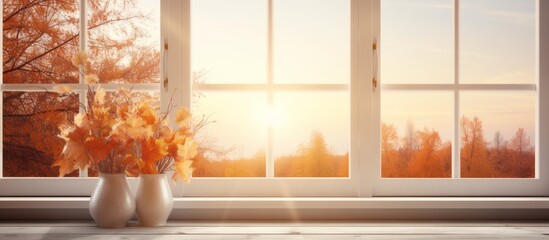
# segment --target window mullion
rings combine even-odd
[[[80,6],[79,10],[80,10],[79,26],[80,30],[79,39],[79,47],[81,51],[87,52],[88,48],[88,40],[87,31],[88,17],[87,0],[80,0],[79,4]],[[79,92],[79,100],[87,109],[87,91]],[[79,169],[79,177],[83,178],[88,176],[88,169],[87,168],[83,169]],[[83,85],[84,81],[83,77],[80,73],[79,79],[79,83]],[[80,67],[80,71],[85,72],[85,66]],[[81,112],[84,110],[80,107],[79,110]]]
[[[267,73],[267,83],[269,87],[273,85],[274,81],[273,66],[273,4],[272,0],[268,0],[268,11],[267,15],[268,19],[267,42],[268,40]],[[274,131],[273,126],[269,126],[267,136],[266,159],[266,178],[274,178],[274,158],[273,151],[274,135]],[[273,108],[274,104],[274,94],[271,89],[267,94],[267,104],[269,108]]]
[[[460,94],[458,89],[454,89],[454,140],[452,146],[452,158],[453,156],[452,165],[452,178],[460,178],[460,146],[459,142],[460,138],[459,125],[460,107],[459,98]],[[454,12],[453,10],[454,44],[454,85],[459,86],[459,35],[459,8],[460,4],[459,0],[454,0],[453,4]]]

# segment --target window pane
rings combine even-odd
[[[275,0],[273,4],[274,78],[275,83],[327,83],[348,84],[350,79],[350,0]]]
[[[451,170],[453,126],[453,92],[397,92],[383,92],[381,102],[381,165],[382,177],[417,178],[427,178],[431,177],[444,178],[451,178]]]
[[[75,114],[79,112],[77,100],[78,95],[74,94],[67,94],[27,92],[3,92],[3,177],[57,177],[59,174],[57,167],[52,167],[53,162],[58,158],[65,143],[64,140],[58,137],[59,132],[58,125],[68,119],[72,119]],[[78,176],[78,171],[75,171],[67,176]]]
[[[90,0],[89,6],[91,14],[89,22],[89,40],[91,65],[89,65],[91,71],[99,76],[101,82],[106,83],[158,83],[160,76],[160,1],[140,0],[129,1],[125,0]]]
[[[274,134],[275,177],[349,177],[350,121],[350,102],[348,93],[339,93],[319,92],[317,93],[280,93],[274,94],[274,114],[271,115]]]
[[[402,83],[400,84],[423,83],[437,84],[454,82],[453,5],[453,0],[381,0],[381,51],[380,58],[381,82],[387,84]]]
[[[535,83],[535,61],[536,51],[535,47],[536,25],[536,0],[461,0],[460,12],[460,82],[465,83],[526,83],[531,84]]]
[[[502,178],[535,178],[535,112],[536,92],[468,92],[461,94],[461,119],[460,123],[461,167],[461,177]]]
[[[195,79],[195,81],[206,83],[266,83],[267,73],[267,1],[249,0],[196,0],[191,2],[191,48],[192,73],[206,73],[205,78]]]
[[[42,1],[38,4],[34,1],[8,0],[3,0],[3,83],[73,83],[78,82],[78,76],[70,60],[73,54],[78,48],[78,35],[79,31],[78,22],[78,0],[60,0]]]
[[[198,134],[197,139],[199,143],[199,153],[193,164],[193,177],[265,177],[265,146],[267,138],[267,133],[265,117],[266,103],[266,94],[234,92],[217,92],[213,93],[197,92],[193,101],[192,111],[195,119],[199,120],[203,117],[208,117],[211,123],[205,126]]]

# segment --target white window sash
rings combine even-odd
[[[543,106],[549,102],[549,92],[549,68],[539,66],[549,66],[549,29],[538,28],[537,38],[538,52],[536,69],[538,84],[500,85],[443,85],[408,86],[396,84],[381,86],[382,90],[418,90],[422,88],[430,88],[434,90],[506,90],[537,91],[538,101],[536,143],[537,171],[535,179],[380,179],[380,144],[378,138],[380,131],[379,107],[380,91],[371,86],[373,63],[371,45],[380,37],[379,14],[380,0],[351,0],[351,41],[351,76],[352,80],[349,86],[321,85],[326,88],[343,90],[350,89],[351,95],[351,137],[353,141],[350,153],[351,169],[350,178],[323,179],[319,178],[288,178],[276,179],[254,178],[195,178],[190,185],[177,184],[172,187],[175,196],[354,196],[359,197],[388,196],[549,196],[549,163],[544,163],[542,157],[549,156],[549,125],[540,123],[549,123],[549,108]],[[169,84],[160,88],[162,109],[166,109],[170,95],[174,92],[173,104],[180,106],[191,106],[190,34],[190,0],[163,0],[161,5],[162,19],[161,36],[169,45],[167,65],[162,65],[162,79],[169,78]],[[0,195],[25,196],[87,196],[96,184],[97,178],[10,178],[0,180]],[[549,2],[538,1],[538,27],[542,23],[549,26],[549,14],[539,15],[549,11]],[[228,86],[209,84],[195,87],[199,89],[214,90],[222,90]],[[16,86],[2,85],[2,91],[17,90]],[[143,91],[156,90],[159,86],[149,88],[143,85]],[[252,90],[264,88],[263,86],[248,86]],[[135,186],[137,179],[131,178],[130,183]],[[285,85],[280,85],[281,89],[290,87]],[[74,87],[81,90],[79,86]]]
[[[459,25],[459,0],[454,0],[454,27],[455,79],[453,84],[381,84],[382,90],[391,91],[454,91],[454,135],[452,148],[453,164],[452,178],[437,178],[433,179],[419,178],[381,178],[381,161],[374,160],[373,164],[374,184],[372,192],[373,196],[545,196],[549,195],[549,164],[547,157],[549,153],[549,131],[547,123],[549,122],[549,108],[544,105],[549,104],[549,68],[540,68],[540,66],[549,66],[549,29],[539,27],[549,25],[549,15],[539,13],[547,13],[549,9],[549,2],[537,0],[536,26],[536,46],[538,50],[536,58],[536,84],[459,84],[459,53]],[[536,157],[536,177],[527,179],[467,178],[459,178],[460,162],[459,152],[459,113],[459,93],[467,91],[522,91],[535,92],[537,97],[536,108],[536,141],[535,145]],[[377,108],[374,112],[376,119],[376,136],[380,136],[380,95],[378,91],[374,96]],[[376,155],[373,159],[381,159],[381,148],[380,141],[375,141]],[[378,15],[374,32],[374,36],[380,36],[379,26],[380,19]],[[375,0],[378,5],[380,0]]]

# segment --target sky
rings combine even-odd
[[[535,0],[460,0],[459,82],[468,84],[487,83],[498,83],[535,84]],[[454,83],[453,29],[453,0],[382,0],[381,25],[381,83],[424,83],[437,84]],[[486,139],[491,141],[496,131],[500,130],[505,139],[509,140],[519,127],[524,128],[533,144],[534,140],[535,112],[535,91],[467,91],[460,94],[460,115],[471,118],[477,116],[482,120]],[[440,93],[428,92],[416,93],[394,92],[390,93],[384,92],[382,96],[381,108],[383,121],[393,123],[402,133],[408,120],[412,120],[418,129],[428,128],[438,130],[443,140],[448,141],[453,138],[453,119],[454,103],[453,92]]]
[[[269,105],[267,92],[216,92],[199,92],[200,97],[192,106],[195,116],[210,115],[217,122],[204,129],[210,139],[225,147],[235,149],[238,156],[250,156],[266,148],[268,127],[274,127],[274,150],[276,156],[291,154],[307,141],[313,131],[321,131],[333,153],[344,154],[349,150],[350,126],[350,101],[348,91],[304,92],[276,92],[273,96],[273,103]],[[302,84],[348,84],[350,80],[350,1],[336,0],[301,0],[274,0],[273,5],[273,83]],[[460,83],[535,83],[535,0],[460,0],[460,38],[459,67]],[[193,0],[191,4],[192,18],[192,71],[206,71],[202,81],[206,83],[243,84],[261,84],[267,82],[267,25],[267,1],[255,0]],[[381,83],[434,83],[439,84],[454,83],[453,0],[381,0]],[[534,143],[535,119],[535,91],[494,91],[488,92],[472,91],[460,93],[460,114],[469,117],[477,116],[482,120],[486,139],[491,140],[498,129],[508,141],[519,127],[524,128]],[[381,119],[396,126],[401,133],[410,119],[418,129],[434,129],[439,131],[444,142],[453,139],[454,100],[452,92],[417,92],[387,91],[382,94]],[[141,0],[139,4],[149,11],[158,22],[159,5],[157,1]],[[155,25],[150,25],[151,39],[160,39]]]
[[[193,113],[198,116],[211,114],[216,123],[212,124],[205,129],[206,134],[215,136],[220,144],[229,148],[238,148],[237,155],[246,157],[266,149],[268,128],[273,127],[273,151],[276,157],[295,153],[301,145],[307,143],[312,133],[317,130],[323,134],[333,153],[344,154],[348,152],[350,139],[350,99],[347,91],[301,92],[291,91],[273,92],[273,102],[269,105],[267,92],[204,92],[192,108]],[[338,0],[316,0],[315,4],[302,0],[275,0],[273,6],[273,82],[288,84],[348,84],[350,80],[350,35],[349,2]],[[268,32],[267,1],[249,0],[223,1],[217,0],[200,0],[191,2],[191,21],[192,71],[206,71],[203,82],[208,83],[239,84],[266,84],[268,80]]]

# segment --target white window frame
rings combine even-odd
[[[350,150],[349,154],[350,168],[349,178],[274,178],[274,161],[270,149],[267,149],[266,178],[193,178],[191,185],[185,185],[182,196],[358,196],[358,188],[360,180],[359,167],[359,159],[366,159],[360,156],[359,147],[358,133],[350,130]],[[190,9],[191,0],[181,0],[174,4],[173,9],[182,9],[182,30],[185,37],[182,41],[184,46],[183,55],[184,72],[182,78],[185,99],[182,101],[182,105],[191,107],[191,89],[202,91],[216,91],[233,90],[265,93],[291,89],[301,91],[324,90],[336,91],[341,90],[348,90],[351,98],[351,129],[358,129],[359,120],[358,115],[358,81],[358,54],[355,53],[359,44],[357,31],[358,25],[358,0],[350,0],[351,33],[351,75],[350,84],[279,84],[273,83],[272,66],[272,4],[272,0],[267,0],[267,25],[268,33],[266,37],[268,49],[267,60],[268,66],[267,75],[268,83],[264,84],[196,84],[191,87],[190,56],[191,48],[190,43],[190,18],[191,14]],[[180,4],[181,8],[175,6]]]
[[[172,188],[174,196],[283,196],[368,197],[391,196],[549,196],[549,162],[544,163],[542,159],[549,157],[549,125],[539,124],[549,122],[549,108],[544,107],[549,101],[549,91],[549,68],[539,66],[549,66],[549,28],[540,28],[541,24],[549,26],[549,15],[539,15],[549,11],[549,2],[537,0],[537,17],[538,27],[537,38],[538,52],[536,69],[538,82],[537,86],[538,102],[536,133],[536,162],[538,166],[535,179],[380,179],[380,148],[379,139],[380,133],[379,104],[380,91],[371,85],[374,62],[372,44],[380,39],[380,0],[351,0],[351,122],[350,177],[331,179],[313,178],[309,179],[219,178],[194,179],[190,185],[175,184]],[[168,98],[172,92],[177,91],[172,102],[179,106],[191,106],[190,31],[190,0],[161,0],[161,37],[170,47],[163,55],[161,80],[169,80],[162,88],[158,85],[133,88],[144,91],[157,90],[161,91],[161,108],[166,109]],[[89,196],[96,183],[98,178],[0,178],[0,195],[17,196]],[[18,86],[10,84],[2,86],[2,90],[17,90],[31,85]],[[113,90],[122,85],[111,86],[107,83],[104,88]],[[74,84],[73,89],[82,90],[83,84]],[[387,89],[400,87],[381,84],[381,87]],[[131,185],[137,185],[137,179],[129,179]],[[54,86],[43,85],[48,90]]]
[[[18,177],[2,178],[3,171],[0,171],[0,196],[70,196],[81,195],[85,196],[90,194],[97,182],[97,178],[88,178],[87,170],[79,170],[79,178],[51,178],[29,177]],[[70,84],[3,84],[3,75],[0,79],[2,93],[6,91],[39,92],[56,92],[54,87],[60,85],[70,86],[74,93],[79,94],[79,102],[86,104],[87,86],[84,82],[83,76],[79,76],[79,82]],[[88,51],[88,0],[80,0],[79,2],[79,49],[83,51]],[[107,91],[116,91],[121,87],[131,89],[136,92],[160,92],[160,83],[141,83],[135,84],[131,83],[108,83],[99,85]],[[166,109],[165,99],[161,97],[161,108]],[[3,121],[0,121],[0,136],[3,136]],[[132,185],[136,185],[137,178],[128,179]],[[3,155],[0,155],[0,170],[2,170],[3,160]],[[181,188],[172,183],[172,189],[175,190]],[[3,106],[3,97],[0,101],[0,106]],[[0,58],[3,58],[3,53],[0,53]],[[0,45],[3,48],[3,41]],[[1,7],[4,2],[0,2]],[[3,140],[1,146],[3,150]],[[0,15],[3,15],[3,10]]]
[[[459,84],[459,12],[460,0],[453,0],[454,56],[454,84],[384,84],[381,76],[381,90],[403,91],[448,91],[454,93],[454,108],[453,129],[454,135],[452,146],[452,178],[445,179],[441,178],[432,179],[422,178],[381,178],[381,171],[375,171],[373,195],[378,196],[545,196],[549,195],[549,163],[547,158],[549,153],[548,148],[549,135],[547,131],[547,123],[549,123],[549,110],[546,105],[549,104],[547,96],[549,92],[549,76],[546,68],[540,68],[540,62],[545,62],[548,54],[547,47],[547,31],[539,27],[543,24],[547,26],[547,16],[541,16],[542,11],[547,13],[548,3],[543,1],[536,0],[536,56],[535,79],[536,83],[532,84]],[[535,135],[536,167],[535,178],[520,179],[482,178],[459,178],[460,160],[459,106],[459,93],[470,91],[536,91],[536,131]],[[380,104],[376,104],[374,112],[376,119],[376,126],[380,126]],[[380,36],[380,19],[378,15],[378,20],[374,29],[374,36]],[[381,161],[374,161],[374,169],[381,169]],[[374,94],[375,102],[380,103],[380,95],[379,91]],[[381,150],[376,151],[375,159],[381,159]],[[375,141],[375,149],[381,149],[380,141]],[[374,135],[380,136],[379,127]]]

